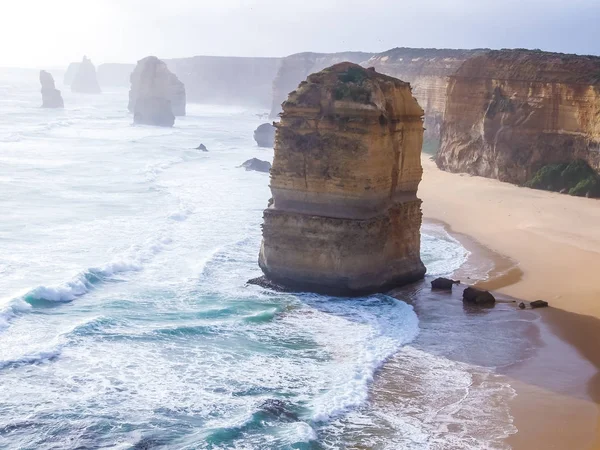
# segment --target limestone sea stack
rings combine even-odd
[[[83,93],[97,94],[101,93],[101,89],[97,79],[95,67],[92,63],[90,59],[84,56],[81,63],[79,65],[75,76],[71,84],[71,88],[72,92]]]
[[[185,116],[186,100],[185,87],[174,74],[169,71],[166,64],[155,56],[148,56],[138,62],[130,78],[131,84],[128,109],[134,113],[134,123],[164,126],[173,126],[176,116]]]
[[[53,78],[51,74],[41,69],[40,73],[40,77],[42,100],[43,104],[42,105],[43,108],[64,108],[64,104],[60,90],[55,89],[55,83]]]
[[[420,157],[423,138],[423,111],[414,98],[409,84],[352,63],[340,63],[308,77],[284,102],[280,121],[276,126],[276,137],[271,178],[272,201],[264,212],[263,238],[258,262],[268,280],[288,289],[311,291],[333,295],[359,295],[382,291],[420,279],[425,275],[425,268],[420,258],[421,201],[416,195],[422,172]]]

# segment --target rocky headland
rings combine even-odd
[[[306,290],[335,295],[357,295],[381,291],[422,278],[426,270],[420,259],[421,202],[416,195],[422,172],[420,156],[423,139],[423,111],[413,96],[409,84],[352,63],[341,63],[309,76],[284,102],[280,121],[277,125],[274,159],[271,174],[272,201],[264,212],[263,239],[258,262],[268,280],[292,290]]]
[[[593,173],[600,171],[600,57],[571,55],[525,50],[489,51],[466,60],[449,79],[444,120],[441,136],[441,147],[435,159],[439,167],[452,172],[464,172],[518,184],[554,190],[572,189],[580,182],[590,184],[572,192],[576,195],[586,195],[593,190]]]
[[[186,95],[184,86],[173,73],[169,71],[166,64],[155,56],[149,56],[137,62],[136,67],[131,75],[131,85],[128,108],[134,115],[134,123],[164,126],[173,126],[175,117],[185,115]]]
[[[39,79],[40,77],[42,100],[42,108],[64,108],[64,103],[61,94],[60,90],[56,89],[54,80],[51,74],[41,69]]]
[[[71,92],[96,94],[101,93],[101,89],[97,79],[95,66],[93,64],[90,59],[85,56],[76,68],[76,72],[71,85]]]
[[[275,136],[275,128],[273,124],[269,123],[264,123],[259,126],[254,132],[254,138],[257,143],[259,147],[273,148],[274,144]]]

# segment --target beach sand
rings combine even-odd
[[[551,308],[521,313],[539,315],[537,336],[523,336],[524,339],[539,339],[540,343],[534,356],[507,366],[498,371],[509,380],[517,395],[511,403],[511,410],[518,432],[506,440],[513,449],[600,449],[599,416],[600,394],[600,285],[596,277],[600,269],[600,201],[523,188],[494,180],[440,171],[425,154],[423,158],[424,176],[419,189],[425,219],[445,222],[452,233],[472,252],[471,260],[458,276],[468,277],[478,265],[489,266],[488,279],[478,283],[476,278],[461,280],[513,297],[530,301],[540,299],[550,301]]]

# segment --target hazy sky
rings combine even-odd
[[[0,66],[40,67],[62,66],[87,54],[97,64],[105,62],[134,62],[149,54],[167,58],[197,55],[282,56],[302,51],[332,52],[350,50],[381,51],[400,46],[449,48],[502,47],[520,47],[586,54],[600,54],[600,0],[253,0],[0,0]]]

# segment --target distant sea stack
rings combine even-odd
[[[275,127],[270,123],[264,123],[259,126],[254,132],[254,138],[257,143],[259,147],[273,148],[274,144],[275,136]]]
[[[596,172],[600,171],[600,57],[571,55],[525,50],[502,50],[488,52],[466,60],[449,79],[444,122],[441,135],[441,147],[436,159],[439,168],[454,172],[464,172],[518,184],[523,184],[532,180],[538,172],[547,166],[560,165],[581,160]],[[586,176],[586,170],[580,170]]]
[[[98,94],[102,92],[96,76],[96,70],[90,59],[84,56],[82,61],[78,66],[76,74],[71,84],[71,88],[72,92],[83,93]]]
[[[41,69],[40,74],[41,91],[43,104],[42,105],[43,108],[64,108],[64,104],[60,90],[55,89],[55,83],[53,78],[51,74]]]
[[[155,56],[148,56],[138,62],[134,70],[131,74],[131,88],[129,94],[129,111],[134,113],[134,123],[164,126],[173,126],[176,116],[185,116],[186,100],[185,87],[174,74],[169,71],[166,64]]]
[[[284,101],[281,121],[277,125],[274,159],[271,174],[272,201],[264,213],[263,238],[259,258],[259,265],[269,280],[288,289],[311,291],[333,295],[359,295],[382,291],[420,279],[425,275],[425,268],[420,258],[421,201],[416,196],[422,173],[420,157],[423,138],[423,111],[414,98],[409,84],[352,63],[341,63],[310,76]]]

